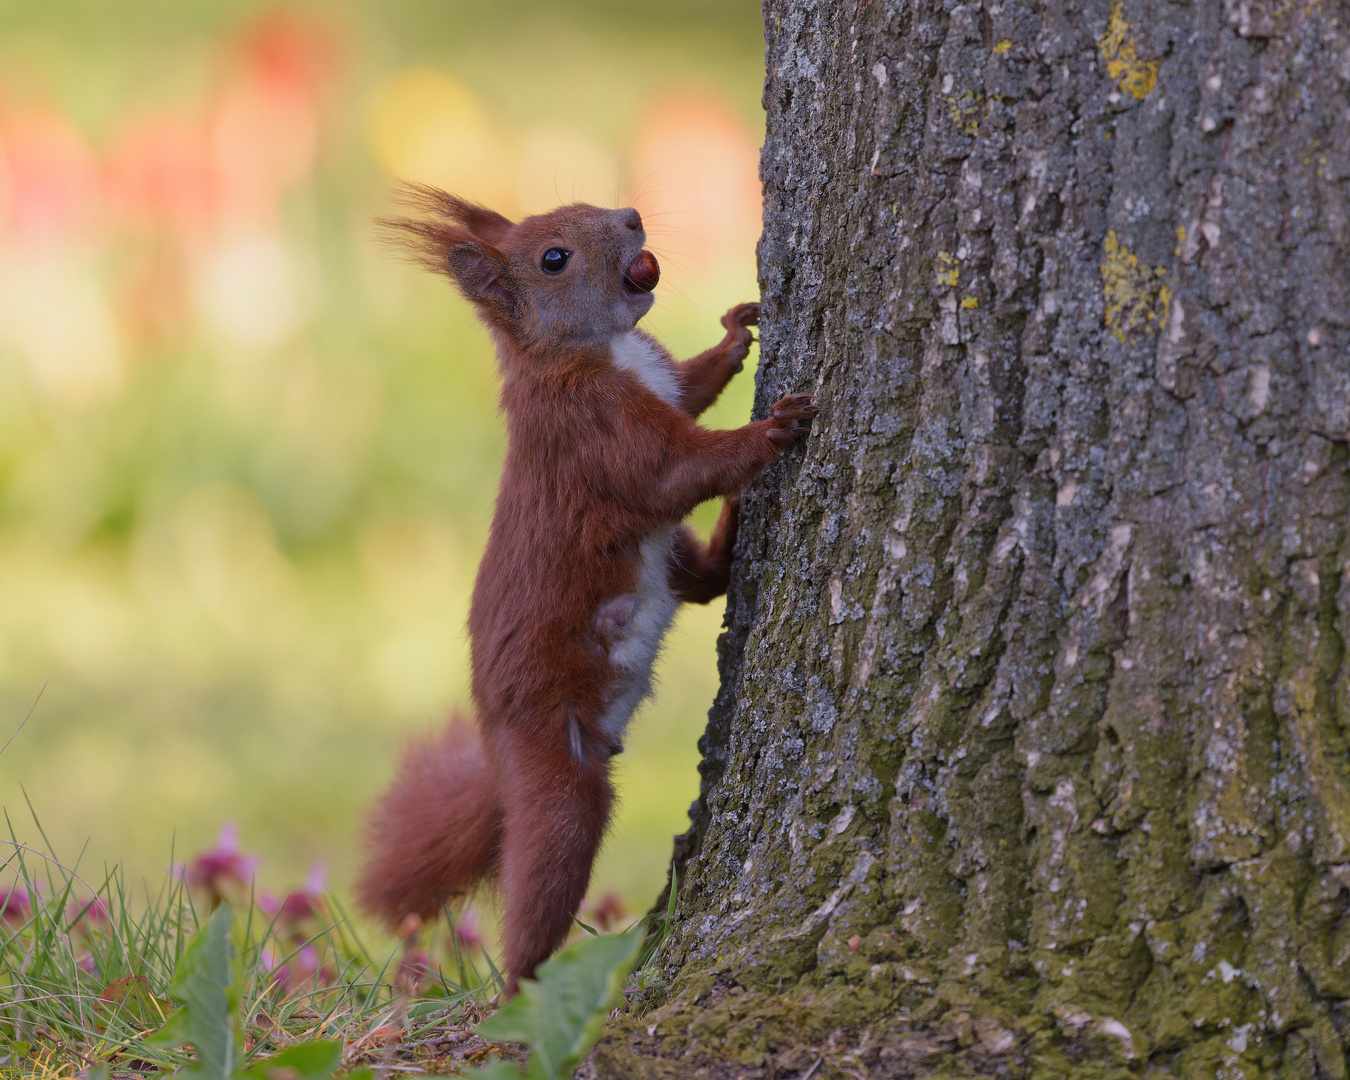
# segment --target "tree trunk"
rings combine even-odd
[[[721,655],[722,689],[710,717],[674,932],[664,948],[667,984],[651,1010],[615,1023],[594,1060],[600,1076],[812,1076],[1345,1077],[1350,1025],[1350,571],[1350,7],[1345,0],[995,2],[767,0],[765,215],[760,257],[764,309],[757,409],[789,391],[815,390],[824,409],[812,437],[748,491]]]

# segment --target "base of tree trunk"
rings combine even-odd
[[[626,1015],[611,1021],[583,1076],[600,1080],[791,1080],[798,1078],[860,1077],[893,1080],[939,1076],[1023,1080],[1132,1080],[1142,1075],[1190,1080],[1197,1077],[1318,1078],[1339,1076],[1334,1067],[1341,1054],[1339,1035],[1333,1026],[1268,1042],[1259,1060],[1244,1054],[1249,1035],[1231,1031],[1189,1050],[1182,1060],[1148,1062],[1127,1037],[1086,1022],[1078,1037],[1065,1037],[1057,1018],[1030,1016],[1006,1026],[987,1013],[987,1002],[967,1002],[968,1010],[933,996],[927,1006],[911,1010],[871,988],[843,986],[818,992],[760,993],[709,978],[707,991],[674,1000],[643,1015]]]

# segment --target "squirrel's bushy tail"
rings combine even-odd
[[[475,725],[456,716],[443,732],[409,741],[394,779],[373,807],[367,831],[368,855],[355,889],[360,908],[396,927],[411,913],[428,922],[438,915],[444,902],[471,892],[497,866],[503,823],[501,801]]]

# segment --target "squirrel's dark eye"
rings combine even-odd
[[[541,259],[541,269],[545,272],[551,274],[560,273],[566,266],[572,253],[566,249],[554,247],[546,251]]]

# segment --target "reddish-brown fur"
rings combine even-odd
[[[494,868],[500,841],[502,811],[475,727],[456,716],[441,734],[412,739],[406,748],[398,769],[398,781],[381,796],[371,814],[370,829],[372,836],[398,840],[393,845],[373,844],[363,873],[361,900],[366,907],[382,913],[416,914],[426,922],[434,918],[446,900],[474,889]]]
[[[738,491],[793,440],[805,433],[816,408],[807,394],[782,399],[769,418],[731,431],[708,430],[693,422],[742,366],[759,305],[741,304],[722,319],[728,333],[719,344],[683,364],[674,364],[681,407],[662,401],[636,374],[615,365],[611,337],[631,330],[650,305],[645,237],[637,211],[571,206],[518,223],[431,189],[417,189],[414,199],[427,217],[393,223],[412,237],[427,264],[449,271],[496,337],[509,439],[500,492],[471,607],[472,689],[481,728],[481,745],[467,725],[456,722],[442,738],[414,744],[370,821],[371,855],[357,888],[362,906],[396,925],[410,912],[431,919],[443,903],[496,872],[505,898],[504,944],[511,989],[564,941],[587,885],[613,802],[609,759],[621,747],[600,725],[617,678],[609,657],[605,605],[637,589],[643,539],[682,520],[699,502],[722,495],[728,499],[710,544],[704,545],[683,525],[676,532],[667,573],[669,591],[678,599],[705,602],[725,592],[736,532]],[[554,245],[573,251],[567,271],[549,276],[540,269],[541,254]]]

